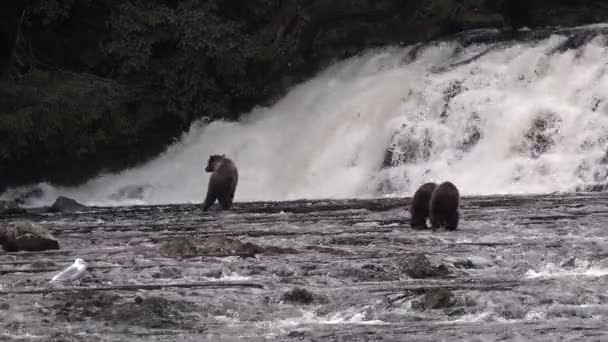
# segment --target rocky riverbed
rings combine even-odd
[[[598,340],[607,339],[608,289],[608,194],[590,194],[529,196],[472,197],[462,199],[461,224],[457,232],[409,229],[408,199],[345,200],[237,203],[233,211],[203,213],[197,205],[96,208],[74,213],[13,214],[0,219],[0,223],[17,220],[31,220],[49,229],[59,241],[60,249],[43,252],[0,252],[0,341],[398,341]],[[72,284],[49,284],[51,277],[73,262],[80,257],[89,264],[84,277]]]

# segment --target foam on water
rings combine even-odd
[[[301,310],[301,317],[291,317],[271,324],[276,328],[293,327],[303,325],[313,325],[317,324],[324,325],[338,325],[345,324],[368,325],[378,325],[391,324],[380,320],[370,318],[370,307],[358,308],[352,307],[342,312],[338,312],[325,316],[321,316],[312,311],[305,310]]]
[[[603,160],[608,142],[608,76],[605,62],[608,58],[605,36],[601,35],[577,49],[554,52],[567,38],[557,34],[536,43],[480,44],[463,47],[457,42],[443,42],[422,47],[389,48],[374,50],[339,63],[291,90],[288,95],[270,108],[257,108],[237,122],[196,122],[180,141],[167,149],[165,153],[147,164],[116,174],[101,175],[81,186],[68,188],[42,184],[45,195],[31,205],[48,204],[61,194],[72,197],[88,205],[127,205],[202,202],[209,175],[202,171],[210,153],[225,154],[236,161],[240,175],[236,201],[312,198],[339,198],[410,195],[422,182],[450,180],[457,184],[464,195],[542,193],[573,190],[580,185],[605,182],[608,173]]]
[[[526,279],[534,279],[541,278],[545,279],[550,278],[573,277],[602,277],[608,275],[608,268],[598,267],[600,266],[592,266],[588,263],[579,263],[575,268],[568,268],[557,265],[553,263],[547,263],[540,271],[532,270],[528,270],[526,273]]]

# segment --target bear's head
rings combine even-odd
[[[225,155],[210,155],[209,160],[208,158],[208,163],[205,169],[206,172],[213,172],[217,164],[225,158]]]

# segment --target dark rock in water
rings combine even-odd
[[[492,261],[485,258],[474,256],[464,258],[460,257],[452,257],[444,258],[443,261],[446,261],[452,264],[455,268],[464,269],[479,269],[491,267],[495,264]]]
[[[153,278],[174,279],[180,278],[182,276],[182,272],[179,268],[167,267],[163,267],[157,273],[153,273],[152,276]]]
[[[550,112],[539,113],[533,121],[531,126],[525,134],[523,143],[519,148],[519,152],[528,153],[533,158],[537,158],[548,151],[549,151],[559,137],[560,127],[563,120],[557,115]]]
[[[412,308],[419,310],[423,310],[438,309],[447,308],[453,305],[455,301],[452,293],[448,289],[444,288],[434,288],[428,290],[420,299],[412,302]]]
[[[305,331],[299,331],[295,330],[288,333],[287,336],[288,337],[293,339],[294,338],[302,339],[306,337],[306,335],[307,335]]]
[[[407,164],[414,163],[421,160],[427,161],[430,157],[433,146],[433,142],[431,132],[427,129],[421,132],[416,131],[414,127],[409,127],[403,126],[400,131],[393,132],[389,146],[385,152],[382,168],[387,168]]]
[[[283,301],[292,303],[297,304],[302,304],[307,305],[313,303],[315,295],[309,291],[305,289],[299,288],[295,288],[283,294],[282,299]]]
[[[454,267],[459,268],[469,269],[473,269],[477,267],[476,266],[471,260],[467,259],[463,260],[460,260],[456,261],[453,263]]]
[[[436,266],[432,266],[431,262],[428,259],[424,254],[419,254],[413,257],[407,258],[401,260],[400,264],[402,271],[412,278],[417,279],[437,277],[447,276],[450,273],[446,266],[442,265]]]
[[[104,308],[100,313],[100,318],[116,326],[123,325],[134,325],[147,328],[162,329],[185,327],[188,319],[185,313],[194,312],[196,309],[195,305],[185,302],[171,301],[161,297],[149,297],[138,300],[122,304]]]
[[[604,192],[608,190],[608,184],[603,184],[599,183],[601,184],[595,184],[581,185],[576,187],[575,191],[578,192]]]
[[[0,215],[20,214],[25,212],[25,209],[21,208],[17,202],[13,201],[0,201]]]
[[[188,257],[197,256],[198,249],[193,240],[185,239],[177,239],[164,243],[160,248],[160,254],[165,257],[177,258],[178,257]]]
[[[12,252],[19,251],[41,251],[53,249],[59,249],[59,245],[57,239],[47,230],[40,225],[29,222],[14,222],[0,225],[0,243],[4,249],[4,250]]]
[[[262,247],[249,242],[243,243],[239,240],[226,237],[216,236],[212,236],[202,241],[202,243],[198,246],[200,251],[205,254],[212,254],[229,256],[230,255],[237,255],[249,257],[254,257],[256,254],[263,253],[264,249]]]
[[[267,253],[270,254],[284,254],[298,252],[292,249],[271,246],[267,247],[263,247],[250,242],[242,242],[236,239],[219,236],[212,236],[202,240],[180,239],[167,242],[162,245],[160,249],[161,255],[174,258],[181,257],[210,256],[224,257],[229,256],[253,257],[257,254]]]
[[[63,196],[59,196],[53,204],[49,209],[49,212],[55,212],[68,213],[82,211],[86,211],[88,206],[79,203],[73,199]]]
[[[171,328],[182,328],[187,327],[188,317],[185,313],[195,311],[195,306],[189,303],[168,300],[160,297],[152,297],[144,298],[137,296],[133,301],[125,302],[120,296],[103,293],[91,293],[78,292],[74,293],[59,293],[51,296],[59,302],[52,307],[54,314],[67,321],[80,322],[92,319],[104,321],[113,326],[138,326],[148,328],[164,329]]]
[[[566,267],[571,268],[575,266],[576,264],[576,259],[575,257],[571,257],[567,259],[560,264],[560,267]]]

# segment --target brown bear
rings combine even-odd
[[[459,217],[458,206],[459,208],[459,191],[453,183],[446,181],[437,186],[431,195],[429,215],[431,223],[431,227],[435,229],[443,227],[448,230],[456,230],[458,225]]]
[[[437,186],[437,184],[433,182],[429,182],[420,186],[416,192],[415,192],[411,202],[410,211],[410,224],[413,229],[427,229],[426,219],[429,217],[429,206],[432,192],[434,191]]]
[[[214,203],[217,198],[223,210],[227,210],[231,208],[233,201],[236,188],[238,181],[238,172],[234,162],[223,155],[210,155],[205,171],[212,173],[209,180],[207,194],[203,206],[203,210],[207,211],[210,206]]]

